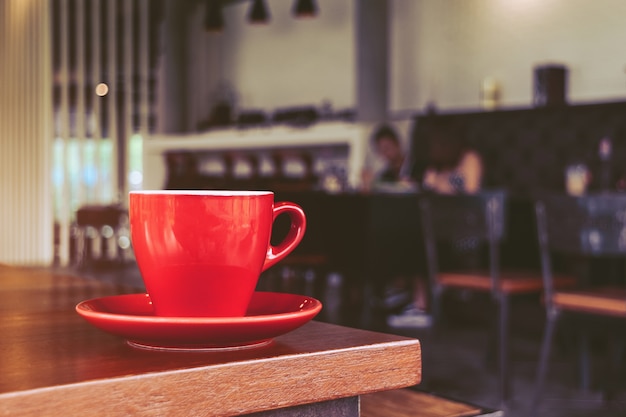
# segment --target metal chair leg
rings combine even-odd
[[[373,315],[372,308],[372,301],[374,297],[375,290],[374,292],[373,284],[369,279],[363,284],[361,293],[362,301],[360,319],[361,326],[366,329],[370,329],[372,325],[372,319]]]
[[[432,313],[434,327],[440,327],[443,325],[442,320],[441,305],[441,301],[443,290],[440,288],[435,288],[432,293],[431,308],[431,315]]]
[[[506,402],[509,398],[510,392],[509,363],[509,348],[508,344],[509,332],[509,327],[508,323],[509,319],[509,298],[505,295],[501,295],[498,300],[499,304],[499,327],[498,331],[499,367],[500,391],[500,401],[503,409],[505,409]]]
[[[500,316],[500,306],[499,302],[494,302],[494,309],[496,309],[497,314],[491,314],[489,321],[489,329],[487,342],[487,346],[484,353],[484,361],[487,366],[493,366],[497,371],[499,364],[499,338]]]
[[[579,348],[579,356],[580,378],[580,389],[587,393],[590,389],[591,381],[590,375],[591,375],[590,363],[589,344],[589,337],[587,331],[583,328],[580,333]]]
[[[558,316],[556,312],[549,312],[548,315],[544,333],[536,381],[529,416],[534,417],[536,414],[544,384],[547,370],[548,360],[553,339],[555,326]]]
[[[624,350],[624,340],[621,334],[612,334],[609,341],[607,359],[605,362],[606,370],[606,375],[602,388],[603,401],[612,401],[618,389],[622,366]]]

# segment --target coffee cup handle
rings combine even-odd
[[[286,214],[290,217],[291,225],[288,234],[278,245],[274,246],[270,244],[267,253],[265,262],[263,266],[263,272],[284,258],[298,246],[304,236],[306,228],[306,218],[303,209],[295,203],[287,202],[278,202],[274,204],[273,215],[273,222],[280,214]]]

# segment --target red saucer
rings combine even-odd
[[[134,294],[105,297],[83,301],[76,306],[76,311],[91,324],[104,331],[125,338],[131,346],[148,349],[171,350],[208,350],[239,349],[266,345],[275,337],[289,332],[305,324],[317,315],[322,307],[321,302],[311,297],[286,293],[256,292],[253,296],[245,317],[210,317],[206,318],[188,317],[164,317],[154,316],[151,300],[147,294]]]

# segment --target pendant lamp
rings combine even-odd
[[[211,32],[219,32],[223,30],[224,26],[224,21],[223,17],[221,4],[221,0],[205,0],[205,13],[203,22],[203,26],[206,31]]]
[[[314,0],[297,0],[294,6],[293,11],[293,15],[297,18],[308,18],[315,17],[317,13],[317,8]]]
[[[264,0],[254,0],[249,13],[248,18],[249,22],[256,24],[263,24],[268,23],[270,18],[268,10],[265,4]]]

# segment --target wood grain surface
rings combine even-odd
[[[51,416],[94,415],[104,416],[135,415],[160,416],[164,415],[205,416],[236,415],[331,400],[419,384],[421,376],[421,354],[419,340],[338,326],[314,321],[292,332],[277,338],[268,346],[252,349],[226,352],[182,353],[147,351],[131,348],[123,340],[92,327],[74,312],[75,305],[84,299],[132,291],[131,287],[103,283],[74,276],[54,273],[45,269],[31,269],[0,266],[0,370],[0,415]]]

